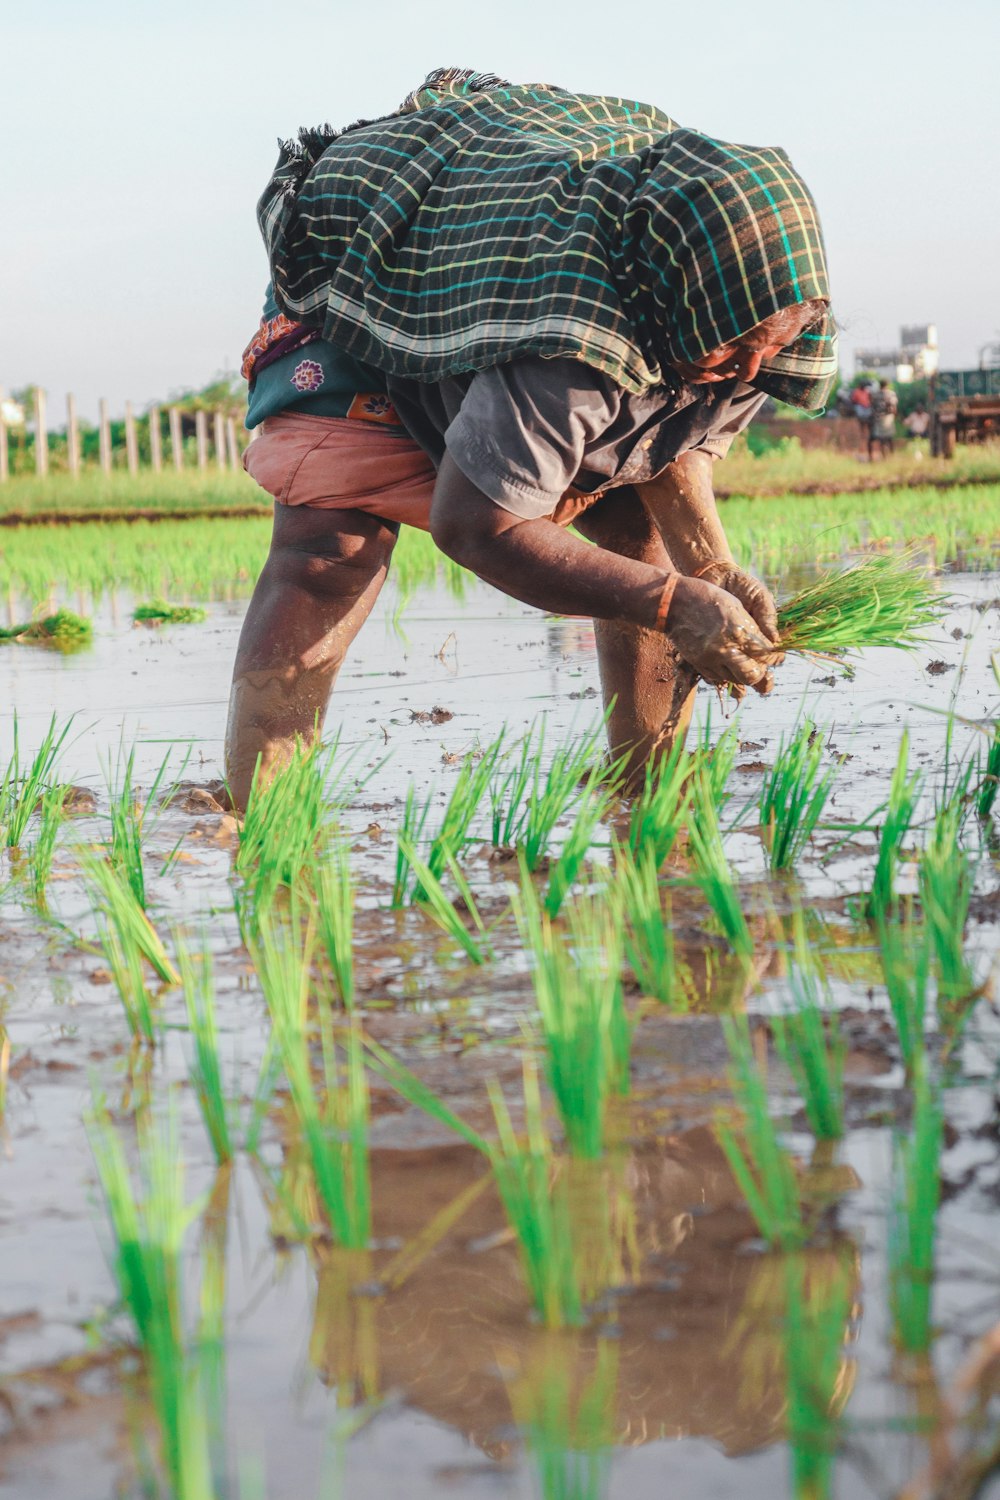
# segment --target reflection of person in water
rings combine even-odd
[[[243,803],[259,755],[267,772],[322,715],[342,660],[380,592],[400,523],[427,528],[443,552],[514,598],[556,614],[594,618],[612,747],[643,763],[686,725],[695,678],[768,692],[776,627],[774,603],[764,586],[734,564],[713,496],[712,468],[769,394],[806,409],[821,407],[838,368],[821,231],[812,198],[782,151],[730,145],[684,128],[647,106],[440,69],[388,119],[305,133],[284,151],[258,208],[274,284],[243,366],[250,383],[248,470],[277,499],[271,552],[247,614],[236,661],[226,754],[231,789]]]

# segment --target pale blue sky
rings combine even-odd
[[[492,69],[520,81],[550,81],[581,91],[629,95],[658,104],[683,123],[735,141],[785,146],[815,194],[823,220],[845,349],[896,340],[900,323],[937,321],[945,364],[968,365],[1000,328],[1000,212],[996,160],[1000,126],[995,64],[1000,52],[1000,0],[881,0],[751,5],[742,0],[624,4],[400,0],[281,0],[90,1],[40,0],[14,8],[9,0],[0,23],[0,386],[45,385],[55,426],[68,388],[91,417],[102,394],[117,413],[127,397],[140,404],[201,383],[237,360],[257,320],[267,270],[253,211],[275,157],[275,138],[324,119],[337,123],[390,109],[434,65],[449,63]]]

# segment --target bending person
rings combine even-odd
[[[781,151],[732,147],[685,129],[645,106],[441,69],[386,120],[308,134],[286,147],[258,208],[274,281],[261,325],[244,358],[250,385],[249,425],[261,428],[244,464],[276,501],[272,547],[248,611],[235,663],[226,770],[236,802],[243,804],[259,756],[266,774],[322,717],[340,665],[382,587],[400,523],[425,527],[446,554],[514,598],[552,612],[593,617],[612,750],[631,753],[635,774],[685,728],[696,678],[769,692],[776,634],[775,605],[763,585],[735,565],[713,499],[712,468],[770,393],[809,409],[821,405],[837,372],[822,240],[812,200]]]

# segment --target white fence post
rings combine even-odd
[[[138,449],[134,415],[131,401],[126,401],[124,414],[125,430],[126,456],[128,472],[132,475],[136,475],[138,471]]]
[[[176,470],[180,471],[183,466],[183,458],[181,430],[181,415],[178,407],[170,407],[168,411],[169,428],[173,463]]]
[[[35,456],[35,467],[38,477],[47,477],[49,468],[48,439],[46,423],[46,392],[36,387],[34,394]]]
[[[67,459],[69,474],[75,478],[79,478],[81,463],[79,428],[75,397],[72,393],[68,393],[66,398],[67,406]]]
[[[112,468],[112,453],[110,424],[106,397],[99,398],[99,459],[101,470],[105,473],[110,473]]]
[[[162,442],[160,426],[160,412],[158,406],[149,409],[148,417],[151,466],[154,472],[160,472],[162,468]]]

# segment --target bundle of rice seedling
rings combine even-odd
[[[133,610],[133,620],[137,623],[152,625],[166,624],[197,623],[203,622],[207,617],[207,609],[198,606],[172,605],[159,598],[139,605]]]
[[[0,628],[0,643],[7,642],[48,645],[67,653],[82,649],[91,644],[93,633],[92,622],[63,608],[53,614],[35,619],[24,625]]]
[[[937,592],[929,574],[914,564],[910,553],[872,556],[841,573],[824,576],[780,605],[778,612],[780,649],[799,653],[834,656],[879,646],[911,648],[921,643],[947,607],[947,597]]]

